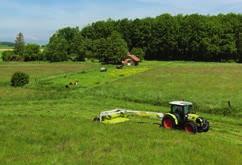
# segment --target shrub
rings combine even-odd
[[[24,61],[35,61],[39,60],[40,56],[39,58],[41,52],[40,50],[40,46],[35,44],[29,44],[25,46],[24,53]]]
[[[38,56],[38,60],[41,61],[47,61],[47,57],[46,56],[45,51],[41,52],[40,52]]]
[[[131,54],[138,56],[142,61],[144,58],[145,53],[144,52],[142,48],[134,48],[131,50]]]
[[[5,61],[13,61],[11,60],[13,56],[15,56],[13,51],[4,51],[2,54],[2,60]]]
[[[11,79],[11,86],[18,87],[22,87],[27,84],[29,83],[29,75],[25,73],[21,72],[17,72],[15,73],[14,73]]]
[[[15,51],[4,51],[2,54],[2,60],[5,61],[24,61],[24,57],[19,55],[17,55],[13,52]]]

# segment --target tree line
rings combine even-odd
[[[242,33],[242,14],[230,14],[220,14],[216,16],[194,14],[190,15],[179,15],[173,16],[169,14],[164,14],[154,18],[148,18],[131,20],[125,19],[116,21],[110,20],[104,21],[100,21],[86,27],[82,31],[82,35],[86,38],[92,41],[107,37],[114,31],[118,31],[127,43],[129,51],[133,48],[142,48],[145,53],[145,59],[152,60],[183,60],[206,61],[239,61],[242,57],[241,51]]]
[[[74,28],[69,27],[58,30],[55,34],[51,36],[50,40],[39,59],[51,61],[67,61],[65,60],[81,61],[87,58],[91,58],[98,59],[102,62],[109,63],[119,63],[126,55],[128,51],[139,52],[137,55],[147,60],[182,60],[205,61],[231,61],[242,62],[242,15],[230,13],[231,14],[207,15],[194,14],[188,15],[179,15],[173,16],[169,14],[163,14],[157,17],[153,18],[136,19],[132,20],[128,19],[99,21],[87,26],[80,30],[78,27]]]
[[[36,44],[25,44],[24,37],[23,33],[18,33],[16,37],[15,43],[10,45],[14,47],[14,49],[12,52],[11,50],[5,51],[2,53],[2,57],[3,61],[39,61],[44,60],[43,55],[43,54],[41,51],[41,46]]]
[[[0,46],[2,46],[13,47],[14,45],[14,43],[10,42],[0,42]]]

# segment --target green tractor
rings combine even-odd
[[[179,129],[183,129],[187,132],[192,133],[203,132],[207,132],[209,129],[209,122],[205,119],[201,117],[194,113],[192,113],[192,103],[183,101],[172,101],[174,102],[170,102],[171,110],[170,112],[165,114],[162,120],[162,126],[167,129],[177,128]]]

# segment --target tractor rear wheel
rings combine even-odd
[[[197,127],[195,123],[191,122],[187,122],[184,127],[185,131],[189,133],[195,133],[193,134],[197,133],[198,129],[197,131]]]
[[[167,129],[171,129],[175,127],[175,123],[174,119],[169,116],[165,116],[162,121],[162,126]]]

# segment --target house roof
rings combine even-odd
[[[128,52],[128,57],[132,59],[132,60],[136,62],[140,62],[141,61],[140,58],[139,58],[136,56],[129,53]]]

